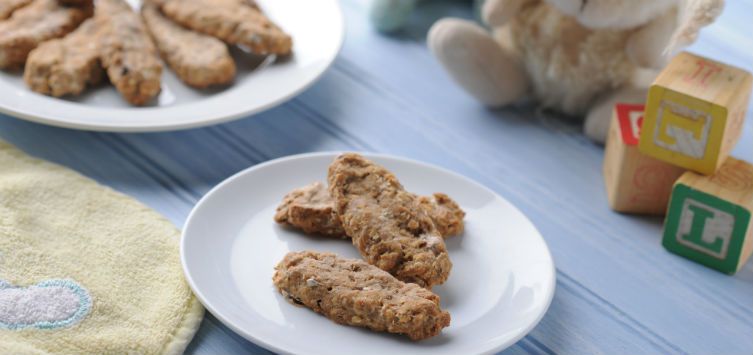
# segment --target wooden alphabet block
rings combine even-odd
[[[639,147],[641,152],[682,167],[707,175],[713,174],[724,161],[740,137],[753,81],[751,74],[743,70],[684,52],[676,56],[657,78],[649,90],[644,125],[641,135]]]
[[[739,270],[753,252],[753,222],[750,217],[753,210],[753,165],[730,157],[725,162],[714,176],[705,176],[692,172],[686,172],[677,182],[674,187],[664,228],[663,245],[667,250],[728,274],[732,274]]]
[[[640,129],[643,120],[644,104],[623,104],[616,104],[614,111],[606,146],[603,168],[603,173],[609,204],[612,209],[619,212],[664,215],[666,211],[673,184],[682,174],[685,170],[641,153],[638,148]]]

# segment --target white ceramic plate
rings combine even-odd
[[[415,343],[402,336],[371,332],[364,329],[339,325],[307,309],[291,305],[279,295],[272,283],[273,268],[287,252],[309,249],[334,252],[346,257],[358,258],[359,254],[349,241],[313,237],[277,225],[273,220],[276,205],[289,190],[316,181],[325,181],[327,168],[337,153],[317,153],[282,158],[252,167],[228,179],[213,189],[197,204],[185,223],[181,247],[182,263],[189,283],[206,308],[225,324],[246,338],[273,351],[301,354],[469,354],[494,352],[509,346],[529,332],[540,320],[548,308],[555,289],[554,265],[546,244],[531,222],[516,208],[497,194],[475,182],[452,172],[418,162],[387,156],[366,154],[370,158],[394,172],[408,190],[420,194],[442,191],[453,197],[467,213],[465,234],[446,240],[453,267],[448,282],[433,289],[441,296],[442,307],[451,312],[451,325],[434,338]]]
[[[125,102],[111,85],[106,83],[90,89],[80,96],[60,99],[46,96],[30,91],[23,81],[21,73],[0,71],[0,112],[21,118],[52,125],[71,128],[108,131],[155,131],[188,128],[217,123],[259,112],[279,104],[291,98],[312,84],[330,65],[336,56],[342,44],[344,32],[343,18],[337,0],[257,0],[264,12],[293,37],[293,56],[287,61],[274,63],[272,59],[255,58],[236,48],[231,49],[235,58],[238,71],[234,84],[226,87],[207,90],[195,90],[183,84],[167,66],[163,74],[162,93],[150,107],[134,107]],[[135,8],[141,1],[130,0]]]

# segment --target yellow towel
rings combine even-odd
[[[101,185],[66,168],[30,157],[0,140],[0,354],[181,354],[197,329],[203,316],[203,308],[193,295],[183,277],[178,250],[179,231],[167,220],[135,200]]]

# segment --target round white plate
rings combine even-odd
[[[308,309],[291,305],[279,295],[272,283],[273,268],[287,252],[309,249],[334,252],[346,257],[359,258],[359,254],[349,241],[310,236],[277,225],[273,220],[275,208],[285,193],[314,181],[326,181],[326,169],[337,153],[315,153],[282,158],[254,166],[226,180],[204,196],[191,213],[184,227],[181,249],[181,258],[188,282],[207,309],[225,324],[246,338],[273,351],[302,354],[469,354],[494,352],[509,346],[529,332],[540,320],[548,308],[555,289],[554,264],[544,240],[530,221],[510,203],[487,188],[458,174],[419,162],[381,155],[365,155],[394,172],[409,191],[424,194],[441,191],[455,199],[467,213],[465,234],[446,240],[453,267],[448,282],[433,288],[441,297],[442,307],[451,313],[451,324],[436,337],[415,343],[403,336],[372,332],[361,328],[339,325]]]
[[[31,92],[24,83],[20,72],[0,71],[0,112],[21,118],[52,125],[71,128],[108,131],[155,131],[187,128],[213,124],[253,114],[275,106],[291,98],[312,84],[332,63],[342,44],[344,33],[343,19],[337,0],[257,0],[268,16],[292,36],[294,45],[292,57],[287,60],[275,63],[272,57],[266,59],[251,56],[239,49],[231,47],[238,70],[235,81],[231,86],[206,90],[197,90],[184,85],[166,65],[164,70],[161,94],[150,107],[133,107],[123,100],[114,88],[106,83],[90,89],[79,97],[55,98]],[[129,0],[136,8],[141,1]]]

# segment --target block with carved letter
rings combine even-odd
[[[615,107],[606,146],[603,167],[603,173],[609,204],[612,209],[619,212],[664,215],[666,211],[673,184],[682,174],[685,170],[641,153],[638,148],[640,129],[643,119],[644,105],[618,103]]]
[[[644,123],[639,146],[641,152],[682,167],[707,175],[713,174],[721,165],[740,137],[753,81],[752,75],[744,70],[684,52],[676,56],[657,78],[649,90]]]
[[[664,229],[663,244],[667,250],[731,275],[739,270],[753,251],[753,222],[751,218],[753,211],[753,165],[731,157],[726,160],[717,173],[711,176],[705,176],[692,172],[686,172],[677,182],[673,190]]]

